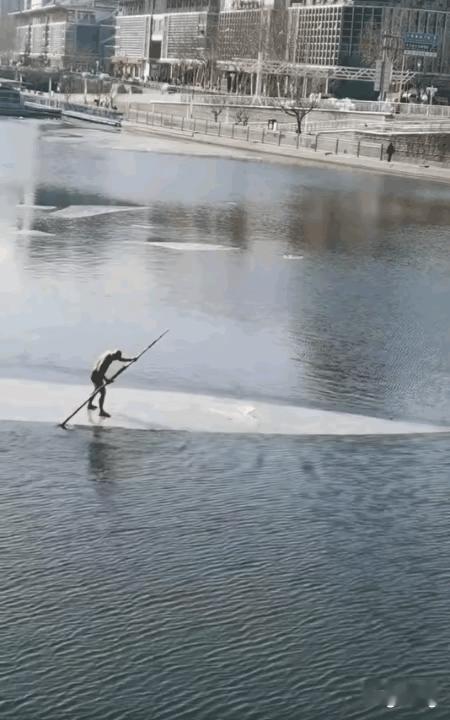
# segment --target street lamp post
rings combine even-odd
[[[109,77],[107,74],[103,73],[99,73],[98,76],[98,80],[100,83],[99,99],[99,105],[100,103],[100,99],[104,89],[103,81]],[[97,87],[98,89],[98,85],[97,83]]]
[[[82,72],[82,75],[84,87],[84,104],[86,105],[88,104],[87,93],[87,79],[89,75],[89,73],[87,72]]]
[[[257,61],[257,68],[255,88],[255,97],[258,98],[261,96],[262,88],[262,75],[263,53],[263,30],[264,14],[263,6],[262,3],[260,7],[259,24],[258,46]]]
[[[422,60],[419,58],[417,61],[417,66],[416,83],[417,97],[417,101],[420,102],[421,98],[421,84],[420,75],[422,67]]]

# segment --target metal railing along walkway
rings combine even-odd
[[[326,133],[322,134],[299,134],[289,131],[275,131],[269,130],[265,127],[228,123],[215,122],[211,120],[195,118],[189,119],[176,114],[169,115],[130,108],[126,118],[130,122],[139,125],[181,132],[191,135],[200,134],[208,136],[225,138],[286,148],[290,148],[295,151],[303,148],[328,154],[339,154],[383,160],[388,142],[374,142],[369,139],[355,138],[348,132],[344,135]],[[417,163],[426,159],[419,156],[413,156],[403,152],[397,152],[395,158],[406,162]],[[447,163],[450,159],[440,157],[435,163],[440,165]],[[434,160],[426,158],[427,162]]]
[[[120,121],[123,115],[121,112],[101,107],[80,103],[74,103],[56,98],[51,98],[46,96],[29,93],[22,93],[26,101],[31,101],[37,104],[43,105],[54,108],[58,108],[64,111],[68,111],[106,118],[111,120]]]
[[[394,102],[390,101],[368,101],[349,99],[338,99],[332,98],[320,100],[318,109],[341,111],[375,113],[405,115],[423,117],[450,118],[450,106]],[[201,92],[186,92],[182,91],[171,96],[181,103],[208,104],[225,104],[229,106],[241,106],[273,108],[278,108],[289,99],[285,98],[227,94],[213,94]]]
[[[169,115],[130,108],[127,118],[130,122],[158,128],[181,131],[192,135],[197,133],[212,136],[238,140],[253,143],[267,144],[280,147],[287,147],[295,149],[303,147],[317,151],[321,150],[352,155],[379,158],[383,157],[383,143],[376,143],[348,140],[340,138],[331,142],[324,136],[317,136],[305,134],[300,135],[294,132],[272,131],[266,127],[244,126],[239,124],[215,122],[204,119],[189,119],[175,114]]]

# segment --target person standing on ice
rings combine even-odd
[[[104,410],[104,404],[106,393],[106,389],[102,385],[112,382],[112,379],[106,377],[106,374],[112,363],[116,361],[125,363],[134,362],[137,358],[124,358],[120,350],[115,350],[113,351],[107,351],[100,356],[95,364],[95,365],[91,374],[91,380],[94,385],[96,390],[100,388],[99,393],[99,415],[102,417],[110,417],[110,414]],[[88,404],[88,410],[94,410],[96,408],[91,399]]]

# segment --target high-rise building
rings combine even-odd
[[[212,49],[212,39],[215,35],[219,8],[217,0],[127,0],[122,5],[116,21],[116,41],[114,61],[118,74],[157,79],[169,79],[181,67],[184,75],[196,64],[205,65],[211,57]]]
[[[16,58],[27,65],[47,66],[56,68],[91,69],[104,65],[112,51],[113,44],[115,3],[111,0],[88,0],[82,4],[68,1],[60,4],[45,0],[26,0],[28,7],[13,15],[16,22]]]
[[[373,66],[380,56],[384,37],[396,65],[403,65],[403,43],[406,32],[427,33],[437,35],[438,41],[436,57],[424,57],[421,66],[423,72],[434,73],[450,73],[450,13],[448,9],[436,9],[436,5],[447,6],[447,0],[438,0],[434,3],[419,3],[415,0],[406,6],[404,1],[396,3],[392,0],[349,0],[345,2],[312,4],[308,3],[294,3],[289,10],[292,16],[289,59],[294,62],[317,65],[365,66]],[[417,63],[417,58],[405,55],[404,68],[414,68]]]
[[[304,0],[284,9],[276,4],[271,8],[224,10],[219,17],[217,43],[222,68],[238,77],[240,87],[253,93],[257,75],[259,84],[263,75],[262,90],[278,93],[281,87],[286,87],[287,78],[316,77],[328,78],[349,78],[360,76],[356,69],[374,68],[383,53],[383,46],[396,72],[418,71],[445,84],[450,73],[450,23],[449,0],[426,2],[419,0],[344,0],[326,1]],[[437,37],[436,55],[405,55],[403,51],[406,33],[427,33]]]

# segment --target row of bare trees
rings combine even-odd
[[[318,108],[320,104],[320,94],[311,93],[310,98],[302,98],[300,94],[288,100],[280,100],[277,110],[282,110],[285,114],[294,118],[297,133],[301,135],[305,118],[314,110]],[[235,117],[235,124],[247,126],[249,122],[249,115],[245,108],[236,108]],[[219,118],[226,107],[226,101],[222,99],[212,106],[211,111],[215,123],[219,122]]]

